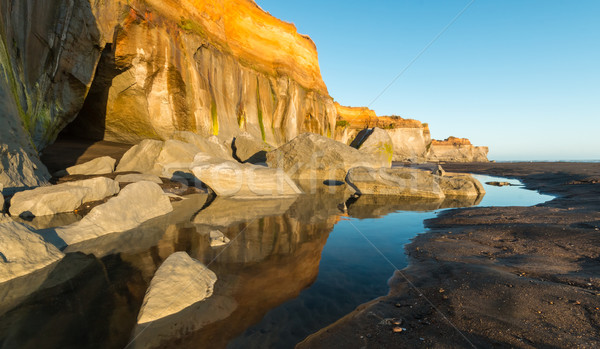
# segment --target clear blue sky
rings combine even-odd
[[[309,35],[317,45],[322,75],[331,95],[343,105],[368,106],[381,115],[394,114],[429,122],[433,138],[445,138],[450,135],[470,138],[474,144],[490,146],[490,158],[498,160],[557,160],[600,159],[600,0],[476,0],[397,80],[384,94],[375,99],[384,89],[471,1],[467,0],[387,0],[355,1],[304,0],[300,1],[256,0],[261,7],[280,19],[295,23],[300,33]]]

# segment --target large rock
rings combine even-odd
[[[9,195],[20,189],[30,187],[36,187],[45,184],[50,179],[50,175],[46,167],[42,164],[34,147],[32,146],[31,137],[28,132],[24,129],[20,117],[19,109],[9,86],[3,77],[3,74],[7,68],[1,60],[0,63],[0,107],[2,114],[0,118],[0,182],[4,187],[4,193]],[[2,57],[2,40],[0,40],[0,57]]]
[[[450,173],[440,177],[439,182],[441,188],[445,195],[453,197],[458,196],[476,197],[485,195],[485,190],[482,184],[472,176],[468,174],[459,174]]]
[[[35,233],[25,225],[13,222],[0,224],[0,253],[2,257],[0,260],[0,283],[31,273],[58,261],[65,255],[52,245],[44,241],[41,236]]]
[[[193,144],[177,140],[168,140],[164,142],[153,140],[144,140],[127,151],[122,158],[117,167],[117,172],[135,171],[142,173],[151,174],[163,177],[170,178],[177,172],[189,172],[192,163],[196,154],[200,152],[199,148]]]
[[[106,197],[114,195],[119,192],[118,182],[108,178],[100,177],[90,179],[63,183],[58,185],[39,187],[35,189],[20,192],[15,194],[11,199],[10,212],[12,216],[41,216],[73,211],[84,203],[103,199]]]
[[[281,197],[293,196],[303,193],[286,173],[280,170],[249,164],[243,164],[233,161],[225,161],[213,158],[201,153],[196,158],[192,171],[196,178],[209,187],[219,196],[234,196],[240,198]]]
[[[169,256],[158,269],[151,281],[143,302],[138,318],[138,324],[148,323],[177,313],[194,304],[203,301],[212,296],[214,285],[217,280],[216,274],[209,269],[202,263],[192,258],[185,252],[178,252]]]
[[[147,139],[132,147],[125,153],[119,162],[116,169],[117,172],[126,172],[133,171],[143,173],[149,173],[153,172],[156,161],[162,150],[164,145],[164,141],[153,140]]]
[[[388,167],[387,163],[371,155],[363,153],[347,145],[313,133],[304,133],[273,151],[267,153],[267,163],[269,167],[284,170],[292,179],[307,180],[317,179],[328,180],[338,180],[343,181],[349,168],[362,166],[372,168]]]
[[[439,185],[439,177],[432,175],[429,171],[425,171],[412,168],[387,168],[375,169],[363,167],[357,167],[350,170],[346,178],[346,182],[360,195],[366,194],[371,195],[389,195],[409,197],[416,197],[438,199],[443,199],[445,195]]]
[[[67,168],[66,171],[69,175],[99,175],[112,173],[114,171],[116,160],[108,156],[103,156],[90,161],[83,164],[72,166]]]
[[[393,161],[423,162],[427,160],[428,150],[431,144],[431,138],[428,126],[426,124],[421,127],[404,127],[392,129],[386,129],[393,143]]]
[[[111,233],[127,231],[136,227],[148,220],[171,212],[173,208],[168,197],[164,193],[160,186],[151,182],[139,182],[128,185],[120,192],[118,196],[110,199],[105,203],[92,209],[81,221],[68,226],[56,229],[57,235],[68,245],[91,239]]]
[[[206,153],[213,157],[229,160],[233,159],[231,152],[231,149],[228,149],[224,142],[220,141],[216,136],[204,137],[200,135],[190,132],[184,131],[173,133],[172,139],[182,141],[196,146],[200,152]]]
[[[233,152],[238,161],[245,162],[256,164],[257,163],[266,163],[266,153],[274,149],[274,148],[263,141],[258,140],[247,133],[242,133],[234,138],[232,145]]]
[[[383,163],[387,165],[386,167],[390,167],[393,157],[393,145],[392,140],[387,132],[377,127],[371,128],[360,131],[350,146],[355,148],[364,153],[372,155],[379,159]]]

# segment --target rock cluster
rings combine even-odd
[[[152,182],[138,182],[127,185],[117,196],[110,199],[105,203],[92,209],[82,220],[68,226],[56,229],[56,234],[63,240],[65,244],[70,245],[112,233],[125,231],[136,227],[147,220],[172,212],[172,206],[169,199],[164,193],[160,186]]]
[[[72,212],[83,204],[88,202],[101,200],[107,197],[117,194],[120,190],[118,182],[104,177],[99,177],[85,180],[69,182],[51,186],[44,186],[16,193],[11,199],[10,212],[12,216],[36,216],[53,215],[59,213]]]

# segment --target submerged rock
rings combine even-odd
[[[0,223],[0,265],[0,283],[2,283],[21,276],[26,275],[60,260],[65,255],[52,245],[44,241],[42,237],[34,232],[26,225],[14,222]]]
[[[114,171],[116,160],[108,156],[104,156],[90,161],[83,164],[72,166],[67,168],[66,171],[69,175],[99,175],[112,173]]]
[[[177,313],[194,304],[203,301],[212,296],[214,285],[217,280],[216,274],[209,269],[202,263],[192,258],[185,252],[178,252],[169,256],[158,269],[151,281],[143,302],[138,318],[138,324],[148,323],[168,316]]]
[[[229,243],[230,239],[225,236],[221,231],[217,230],[214,230],[209,232],[210,245],[212,247],[218,247],[223,246]]]
[[[387,132],[377,127],[373,128],[365,129],[359,132],[355,139],[350,145],[351,146],[366,154],[372,155],[376,157],[384,164],[388,167],[390,166],[393,158],[393,144],[391,138]]]
[[[317,178],[328,180],[338,180],[343,181],[350,168],[361,166],[371,168],[389,167],[389,163],[381,160],[371,155],[363,153],[349,146],[326,137],[311,133],[304,133],[273,151],[267,153],[267,163],[269,167],[283,170],[293,179],[308,180]]]
[[[10,213],[14,216],[41,216],[74,211],[78,207],[87,202],[101,200],[109,196],[116,195],[119,191],[119,186],[117,182],[104,176],[85,180],[69,182],[51,186],[46,186],[17,193],[11,199]]]
[[[92,209],[81,221],[68,226],[56,229],[56,234],[68,245],[84,241],[115,232],[121,232],[135,228],[145,221],[171,212],[173,209],[169,199],[164,193],[160,186],[155,183],[143,181],[126,186],[116,197],[112,198],[105,203]]]
[[[223,160],[212,158],[203,154],[198,154],[192,171],[196,178],[212,189],[219,196],[233,196],[241,198],[278,197],[294,196],[303,193],[296,184],[291,180],[287,174],[280,170],[249,164],[241,164],[237,162]]]
[[[410,197],[419,197],[426,198],[443,199],[445,196],[438,183],[439,177],[431,174],[430,172],[412,168],[386,168],[376,169],[361,167],[357,167],[350,170],[346,178],[346,182],[359,194],[390,195]]]
[[[247,133],[242,133],[234,138],[232,145],[235,157],[240,161],[244,163],[246,162],[255,164],[258,163],[266,163],[266,153],[274,149],[274,148],[263,141],[258,140]]]

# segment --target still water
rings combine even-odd
[[[156,219],[132,231],[107,236],[66,248],[67,257],[58,264],[9,285],[0,285],[0,346],[10,348],[32,347],[39,348],[89,347],[118,348],[178,347],[185,348],[290,348],[306,337],[350,312],[358,305],[388,293],[387,281],[396,268],[401,269],[407,265],[404,247],[415,235],[425,231],[423,222],[446,208],[472,206],[531,206],[553,198],[521,188],[518,181],[478,176],[480,182],[507,181],[516,185],[505,187],[484,186],[488,194],[477,200],[436,202],[363,196],[354,202],[347,201],[348,193],[343,190],[321,192],[288,200],[241,201],[218,198],[209,203],[206,195],[197,195],[175,204],[175,211],[170,215]],[[143,328],[136,325],[136,319],[149,283],[156,270],[169,255],[178,251],[184,251],[209,266],[218,276],[213,297]],[[212,248],[207,233],[217,228],[232,240],[227,246]]]

